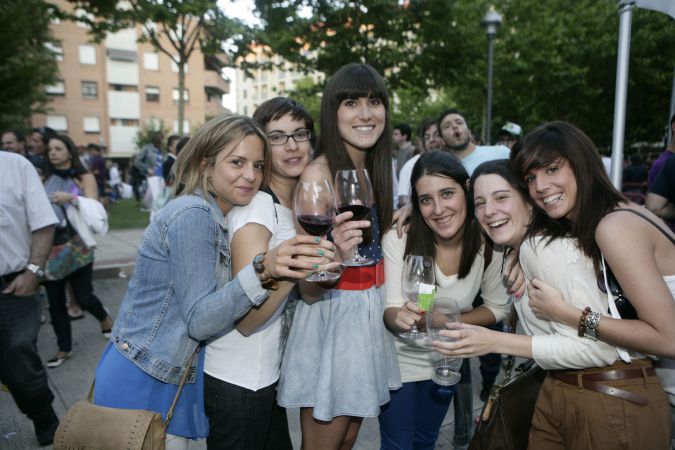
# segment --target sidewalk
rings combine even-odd
[[[130,276],[132,272],[138,249],[145,229],[139,228],[136,229],[110,230],[105,236],[96,236],[97,246],[95,254],[94,275],[95,279],[119,277],[121,272],[125,276]]]

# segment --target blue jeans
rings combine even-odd
[[[390,391],[391,398],[390,402],[382,407],[379,417],[381,444],[381,450],[421,450],[426,449],[433,450],[438,436],[439,430],[455,392],[454,386],[446,387],[438,385],[429,380],[414,382],[404,382],[402,388],[396,391]]]
[[[458,447],[467,446],[472,435],[473,419],[473,395],[471,375],[470,358],[465,358],[462,362],[460,370],[461,378],[460,382],[455,386],[456,390],[455,402],[453,403],[455,419],[454,425],[453,444]]]
[[[19,409],[31,419],[38,420],[53,413],[51,405],[54,397],[49,387],[45,370],[37,350],[37,338],[40,327],[41,309],[41,304],[35,295],[22,297],[0,293],[0,380],[7,385]]]
[[[205,411],[209,419],[209,434],[207,438],[207,449],[250,450],[293,450],[288,427],[286,411],[276,403],[276,383],[256,391],[251,390],[232,384],[204,374],[204,389]]]

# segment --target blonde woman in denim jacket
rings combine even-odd
[[[233,206],[247,204],[269,176],[269,151],[265,136],[252,119],[240,115],[212,119],[196,133],[176,161],[175,197],[154,218],[146,231],[139,250],[134,272],[114,326],[110,345],[105,349],[97,369],[94,399],[96,404],[111,407],[153,410],[165,415],[176,393],[184,367],[193,353],[204,341],[232,324],[250,309],[263,303],[279,281],[303,279],[313,270],[333,267],[333,244],[307,236],[298,236],[288,240],[263,255],[256,268],[248,266],[232,277],[230,273],[230,257],[224,216]],[[208,422],[204,413],[203,396],[203,352],[199,351],[167,431],[166,449],[187,449],[187,438],[204,438],[208,432]],[[317,257],[319,246],[323,251],[324,257]]]

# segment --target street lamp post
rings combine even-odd
[[[485,28],[488,42],[488,55],[487,78],[487,94],[486,117],[486,124],[485,143],[490,146],[491,140],[492,104],[493,55],[493,41],[502,23],[502,18],[500,14],[493,10],[491,10],[486,13],[481,21],[481,25]]]

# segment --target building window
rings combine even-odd
[[[252,99],[254,100],[258,100],[258,87],[256,86],[253,87]]]
[[[242,93],[242,97],[243,99],[247,99],[247,90],[245,89],[243,89]]]
[[[111,91],[132,92],[138,92],[138,88],[136,85],[114,84],[109,84],[107,88]]]
[[[85,133],[89,133],[96,134],[100,133],[100,121],[99,117],[92,116],[88,117],[86,115],[83,119],[83,129]]]
[[[111,126],[135,127],[139,126],[139,120],[137,119],[129,119],[111,118],[110,121]]]
[[[175,88],[174,87],[172,96],[174,103],[178,103],[179,96],[179,92],[177,88]],[[189,92],[186,88],[183,91],[183,99],[185,103],[187,103],[189,99]]]
[[[90,65],[96,65],[96,47],[89,45],[79,45],[79,60],[81,64]]]
[[[160,91],[159,87],[153,86],[146,86],[145,91],[146,97],[146,101],[149,102],[159,102],[160,100]]]
[[[261,69],[260,72],[260,81],[263,82],[267,82],[268,75],[268,71],[263,69]]]
[[[188,133],[190,130],[190,125],[188,120],[184,120],[183,123],[183,128],[182,132],[184,133]],[[178,133],[178,123],[180,123],[176,120],[174,120],[173,125],[173,129],[174,133]]]
[[[159,54],[157,53],[146,53],[148,52],[144,53],[144,68],[147,70],[158,71],[159,69]]]
[[[268,87],[267,85],[263,85],[261,88],[261,100],[263,100],[267,99],[268,95]]]
[[[53,53],[54,53],[56,61],[60,62],[63,61],[63,48],[61,43],[59,42],[47,42],[43,45],[48,49]]]
[[[171,59],[171,66],[172,70],[174,73],[178,73],[179,69],[178,68],[178,64],[174,63],[176,62],[174,61],[179,59],[177,55],[174,55]],[[187,74],[188,72],[188,63],[184,64],[184,73]]]
[[[66,132],[68,131],[68,125],[67,116],[58,114],[49,114],[46,118],[46,126],[47,126],[55,130],[55,131]]]
[[[91,81],[82,81],[81,85],[82,93],[82,97],[86,99],[95,99],[98,97],[98,93],[97,82]]]
[[[65,95],[65,84],[63,80],[57,80],[54,84],[46,87],[46,93],[50,95],[54,95],[63,96]]]
[[[243,114],[247,116],[248,114],[248,107],[246,106],[244,106],[243,110]]]

